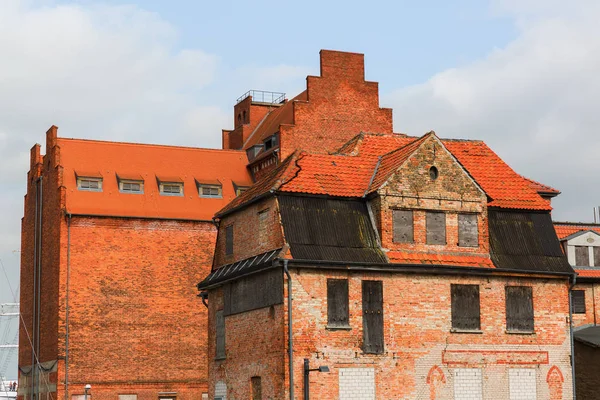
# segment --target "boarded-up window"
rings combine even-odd
[[[426,212],[426,236],[427,244],[441,245],[446,244],[446,217],[445,213],[439,212]]]
[[[477,214],[458,214],[458,237],[459,241],[458,245],[466,247],[478,247],[478,229]]]
[[[281,271],[277,269],[273,270],[238,279],[224,286],[223,291],[224,306],[223,310],[225,316],[236,314],[256,309],[272,306],[283,302],[283,280]]]
[[[225,354],[225,321],[224,317],[223,310],[216,311],[216,321],[215,325],[216,329],[216,354],[215,359],[223,359],[226,357]]]
[[[344,279],[327,279],[327,297],[328,319],[328,327],[345,327],[349,326],[349,308],[348,285],[348,280]]]
[[[463,285],[451,284],[451,302],[452,328],[459,330],[480,330],[480,308],[479,285]]]
[[[507,330],[512,331],[521,331],[530,332],[534,330],[534,315],[532,289],[531,287],[515,286],[506,286],[506,316]]]
[[[594,249],[593,250],[594,266],[600,266],[600,247],[596,246],[592,248]]]
[[[414,233],[413,212],[409,210],[393,210],[393,243],[412,243],[414,240]]]
[[[588,266],[590,265],[589,260],[589,251],[587,246],[575,246],[575,258],[576,266]]]
[[[573,290],[571,293],[572,308],[572,312],[574,313],[581,314],[585,314],[586,312],[585,297],[585,291],[583,290]]]
[[[261,377],[252,377],[251,380],[251,389],[252,395],[251,399],[254,400],[262,400],[262,394]]]
[[[258,213],[258,233],[259,245],[262,246],[267,245],[269,229],[268,225],[269,209],[265,209]]]
[[[225,228],[225,243],[226,241],[225,246],[226,255],[232,255],[233,253],[233,225],[230,225]]]
[[[374,281],[364,280],[362,284],[363,333],[363,350],[365,353],[380,354],[384,352],[383,311],[383,294],[382,281]]]

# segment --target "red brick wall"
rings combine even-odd
[[[570,389],[569,338],[567,291],[568,281],[507,278],[498,277],[480,278],[364,273],[324,273],[320,271],[293,270],[294,355],[296,394],[302,393],[302,360],[309,357],[311,366],[328,365],[332,372],[311,374],[311,398],[328,399],[338,397],[338,368],[363,367],[375,368],[376,398],[425,398],[423,393],[431,393],[426,379],[433,367],[440,366],[447,382],[436,390],[441,399],[452,395],[452,368],[484,368],[484,393],[497,393],[497,399],[508,399],[507,368],[537,368],[538,398],[549,398],[550,389],[546,381],[546,375],[552,366],[557,365],[566,378],[563,387],[566,399]],[[361,283],[362,279],[383,280],[385,355],[366,355],[362,353],[362,302]],[[450,283],[480,284],[481,312],[481,334],[451,333]],[[505,287],[507,285],[533,285],[535,316],[535,335],[505,334]],[[350,316],[351,330],[327,330],[327,278],[349,278]]]
[[[283,247],[283,234],[278,209],[277,203],[274,197],[271,197],[253,204],[232,214],[225,216],[219,223],[219,230],[215,253],[215,267],[232,263],[271,250]],[[226,255],[225,250],[225,228],[233,223],[234,240],[233,255]],[[260,232],[261,226],[259,223],[259,212],[267,210],[268,215],[265,222],[262,226],[263,232]]]
[[[574,326],[580,326],[600,323],[600,310],[598,310],[598,306],[600,303],[600,285],[596,283],[580,283],[575,286],[573,290],[584,290],[585,292],[586,314],[573,314],[573,320]]]
[[[343,144],[362,131],[369,132],[392,133],[392,109],[379,108],[378,83],[364,81],[364,54],[322,50],[320,54],[321,64],[321,73],[319,77],[309,76],[307,80],[308,102],[294,102],[294,125],[281,127],[281,154],[282,160],[298,148],[316,153],[327,153],[338,149]]]

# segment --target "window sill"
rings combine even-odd
[[[534,330],[530,331],[512,330],[506,330],[505,332],[506,334],[519,335],[535,335],[536,333]]]
[[[215,357],[214,360],[217,361],[222,361],[226,360],[226,357]]]
[[[326,328],[328,330],[333,330],[331,331],[340,330],[352,330],[352,327],[349,325],[327,325]]]
[[[457,329],[453,328],[449,330],[451,333],[466,334],[483,334],[483,331],[479,329],[475,330],[476,329]]]

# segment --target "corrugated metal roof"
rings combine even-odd
[[[387,259],[378,244],[376,235],[372,226],[365,201],[293,196],[281,195],[278,200],[286,241],[289,245],[293,259],[352,262],[386,263]]]
[[[575,340],[589,346],[596,347],[600,347],[600,326],[592,326],[590,327],[584,328],[574,332],[573,335]]]
[[[212,272],[212,273],[196,286],[201,290],[208,287],[225,281],[234,278],[252,273],[270,267],[272,260],[278,256],[281,251],[281,248],[279,248],[230,264],[225,265]]]
[[[556,272],[574,273],[562,251],[549,213],[513,212],[490,210],[489,215],[490,255],[496,267],[523,271]]]

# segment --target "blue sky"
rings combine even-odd
[[[600,205],[597,165],[600,144],[598,108],[600,93],[600,36],[596,22],[600,19],[600,3],[596,0],[563,0],[352,1],[305,1],[301,2],[148,0],[135,2],[105,1],[1,0],[0,5],[0,171],[0,256],[13,290],[18,290],[20,223],[30,147],[37,142],[44,144],[44,133],[52,123],[59,126],[59,136],[210,147],[220,147],[220,129],[232,127],[232,107],[236,98],[250,88],[286,92],[290,98],[304,88],[306,74],[319,75],[319,50],[325,48],[365,53],[367,79],[380,82],[381,106],[394,108],[394,131],[418,135],[433,129],[442,137],[482,139],[519,173],[558,188],[563,192],[554,202],[553,217],[558,220],[591,221],[592,207]],[[13,300],[4,275],[0,270],[0,303]],[[14,356],[8,378],[16,378]]]

